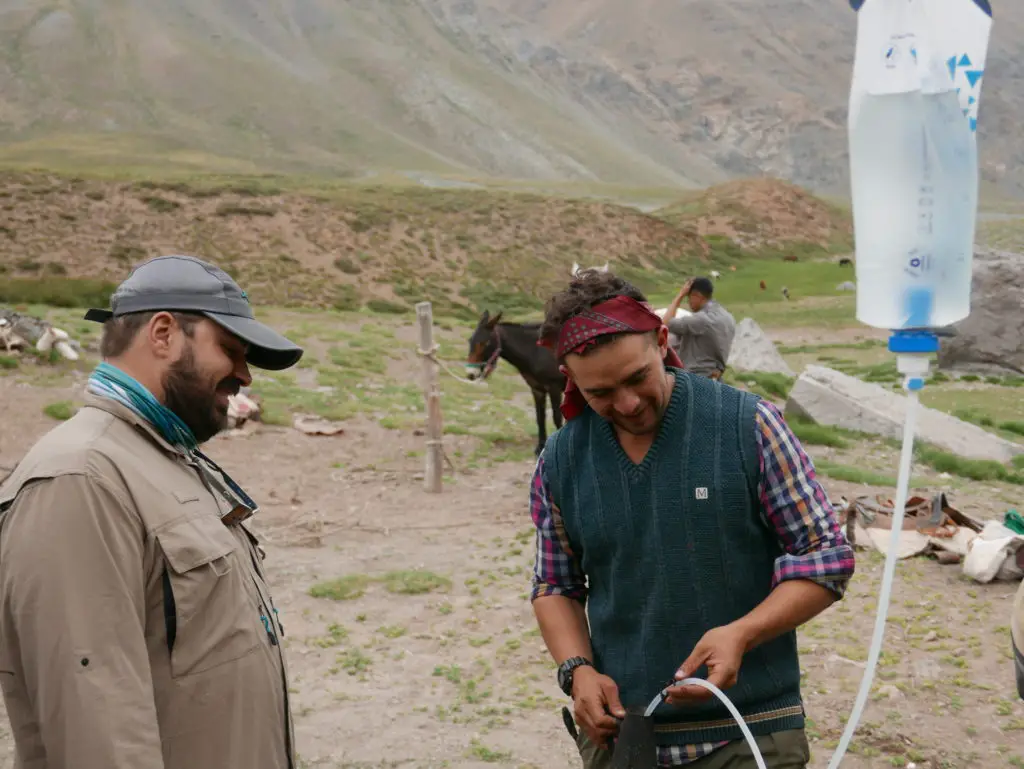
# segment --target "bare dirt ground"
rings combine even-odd
[[[410,429],[385,429],[364,414],[349,420],[343,435],[312,438],[286,426],[266,426],[249,437],[215,438],[208,450],[263,505],[256,528],[268,551],[267,563],[285,629],[299,750],[303,767],[397,767],[479,769],[487,766],[555,768],[580,766],[574,747],[560,720],[562,697],[528,602],[533,540],[527,505],[527,483],[533,461],[521,458],[477,468],[458,458],[480,448],[475,437],[445,436],[457,469],[440,495],[425,494],[421,481],[423,438]],[[975,585],[955,568],[921,558],[899,563],[884,652],[870,701],[845,766],[851,769],[911,765],[931,768],[1024,767],[1024,707],[1014,693],[1008,627],[1014,584]],[[882,557],[860,550],[857,573],[846,599],[799,631],[813,769],[824,769],[852,706],[867,655],[882,567]],[[11,467],[34,440],[55,423],[41,412],[47,403],[76,397],[82,378],[48,387],[14,376],[0,376],[0,466]],[[987,487],[967,484],[953,491],[952,503],[980,518],[1001,515],[1008,505]],[[832,498],[886,490],[823,478]],[[12,766],[12,743],[5,717],[0,717],[0,767]],[[806,328],[789,332],[787,343],[814,337]],[[826,452],[810,447],[812,458]]]

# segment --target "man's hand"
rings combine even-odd
[[[680,290],[678,296],[680,299],[685,298],[689,294],[691,289],[694,282],[694,278],[690,278],[684,284]]]
[[[616,683],[609,677],[598,672],[593,667],[583,666],[573,670],[573,684],[572,693],[575,719],[592,743],[603,749],[607,749],[607,741],[618,732],[618,719],[625,718],[626,712],[620,701]]]
[[[708,672],[707,680],[723,691],[736,683],[742,660],[750,641],[748,633],[741,626],[731,624],[711,629],[705,634],[696,645],[690,655],[681,665],[675,676],[677,681],[689,677],[703,665],[707,664]],[[674,705],[678,705],[706,700],[714,696],[709,690],[694,685],[670,687],[667,691],[666,701]]]

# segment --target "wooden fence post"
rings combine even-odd
[[[419,334],[420,354],[423,360],[423,386],[426,405],[427,426],[426,433],[426,462],[424,483],[426,492],[439,493],[442,489],[443,450],[442,439],[442,414],[441,410],[438,368],[433,358],[434,346],[433,335],[432,306],[430,302],[421,302],[416,305]]]

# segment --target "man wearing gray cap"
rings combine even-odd
[[[264,554],[247,523],[258,505],[198,447],[226,426],[229,397],[251,381],[248,365],[279,371],[298,363],[303,350],[255,319],[245,293],[224,271],[191,256],[164,256],[138,266],[111,297],[111,310],[90,310],[85,317],[104,323],[100,362],[89,380],[83,409],[39,440],[0,487],[0,680],[16,746],[15,769],[295,769],[295,757],[280,617],[272,601],[262,561]]]

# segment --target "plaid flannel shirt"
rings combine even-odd
[[[775,562],[772,587],[791,579],[807,579],[822,585],[841,598],[855,569],[854,551],[847,541],[825,492],[816,478],[813,465],[776,406],[762,399],[756,408],[756,435],[759,452],[759,476],[758,491],[764,520],[776,533],[785,551]],[[541,596],[560,595],[585,603],[587,594],[586,576],[568,541],[560,516],[550,501],[544,473],[544,453],[538,459],[531,484],[530,499],[531,516],[536,527],[536,550],[531,601]],[[659,747],[658,762],[660,766],[678,766],[702,758],[727,742]]]

